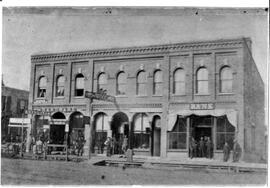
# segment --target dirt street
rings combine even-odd
[[[1,163],[1,185],[8,185],[13,184],[22,185],[30,185],[61,185],[65,184],[72,185],[120,185],[126,184],[133,185],[131,184],[142,185],[156,184],[193,185],[203,184],[205,185],[210,184],[218,185],[239,184],[243,185],[248,184],[266,184],[266,173],[251,173],[217,172],[210,172],[206,170],[179,170],[167,168],[168,169],[156,169],[134,168],[128,168],[99,166],[95,166],[87,162],[76,163],[74,162],[50,161],[43,161],[23,160],[2,158]]]

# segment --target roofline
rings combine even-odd
[[[29,94],[30,91],[16,88],[14,88],[6,86],[2,86],[2,88],[12,89],[13,90],[17,90],[25,92],[28,92]]]
[[[166,44],[160,45],[136,46],[134,47],[116,48],[100,49],[80,51],[65,52],[55,53],[39,54],[31,55],[31,61],[34,62],[52,61],[63,60],[67,60],[71,58],[82,58],[110,56],[118,56],[120,55],[125,56],[141,54],[158,53],[165,53],[179,51],[188,49],[189,50],[193,50],[207,48],[217,48],[221,47],[223,48],[240,47],[244,41],[244,37],[240,38],[234,39],[223,39],[215,40],[201,41],[197,41],[181,43]],[[250,39],[251,38],[245,38]]]

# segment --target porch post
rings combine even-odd
[[[189,158],[189,148],[190,134],[190,117],[187,117],[186,124],[187,122],[187,133],[186,140],[187,146],[186,144],[187,148],[187,155]]]
[[[216,148],[216,134],[217,122],[217,118],[215,117],[213,117],[214,121],[213,122],[212,137],[213,147],[214,147],[213,151],[215,154]]]

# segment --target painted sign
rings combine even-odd
[[[29,118],[10,118],[9,122],[11,123],[18,124],[30,124],[31,123],[31,119]]]
[[[190,110],[213,110],[215,108],[214,103],[194,103],[190,104]]]
[[[107,96],[106,90],[100,89],[99,88],[98,92],[92,92],[86,91],[85,93],[85,97],[87,98],[99,100],[111,102],[115,102],[116,100],[114,96],[108,95]]]

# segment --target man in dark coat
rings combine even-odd
[[[197,146],[196,142],[193,137],[192,137],[190,141],[190,147],[189,148],[190,156],[191,160],[193,157],[197,157],[196,156],[197,151],[196,153]]]
[[[227,142],[225,142],[223,149],[223,155],[224,153],[223,160],[225,162],[227,162],[229,158],[230,154],[230,150],[229,146]]]
[[[242,150],[238,142],[236,141],[238,140],[234,140],[233,153],[233,162],[239,162],[240,156],[241,158]]]
[[[212,153],[213,151],[213,144],[210,138],[211,137],[207,137],[206,148],[206,157],[212,159],[213,155]]]
[[[205,155],[204,149],[205,145],[203,138],[204,137],[201,137],[199,143],[199,157],[204,157]]]

